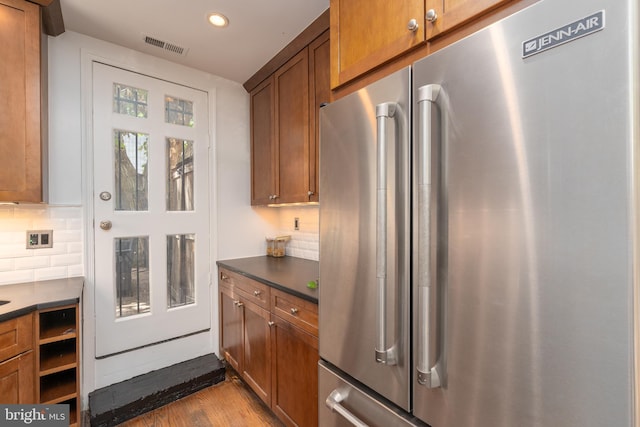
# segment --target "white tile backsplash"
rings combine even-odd
[[[12,259],[0,259],[0,272],[4,272],[13,271],[14,269],[14,260]]]
[[[0,285],[13,284],[18,283],[29,282],[34,281],[34,270],[13,270],[15,271],[0,272]]]
[[[0,285],[78,276],[84,274],[83,212],[81,207],[67,207],[32,205],[0,205]],[[272,221],[274,229],[278,230],[277,235],[292,235],[286,250],[286,255],[313,260],[319,260],[319,210],[317,206],[289,207],[273,209]],[[53,229],[53,248],[26,250],[26,231],[32,229]],[[299,230],[294,230],[294,218],[299,218]]]
[[[288,243],[286,249],[286,255],[312,260],[319,260],[319,207],[314,205],[302,207],[289,207],[277,208],[279,215],[278,235],[291,235],[291,239]],[[294,222],[295,218],[299,218],[299,230],[294,230]]]
[[[56,207],[44,205],[6,205],[0,207],[0,285],[33,281],[63,278],[84,275],[83,258],[84,247],[83,240],[83,220],[81,207]],[[53,229],[53,247],[44,249],[26,249],[26,230]]]
[[[50,256],[30,256],[28,257],[22,257],[14,259],[14,270],[32,270],[51,267]]]

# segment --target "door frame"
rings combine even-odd
[[[213,299],[217,294],[213,277],[215,265],[213,260],[217,259],[217,203],[216,190],[217,186],[216,159],[216,94],[215,79],[209,74],[155,57],[113,45],[106,45],[103,52],[99,54],[92,49],[80,48],[80,59],[82,126],[82,195],[85,249],[85,283],[83,299],[82,346],[83,357],[81,375],[84,401],[90,391],[154,370],[209,353],[218,353],[218,311]],[[94,61],[206,92],[208,97],[209,124],[208,128],[209,144],[208,162],[209,170],[209,227],[210,231],[209,248],[209,280],[211,313],[210,330],[146,347],[119,355],[99,360],[95,359],[95,292],[94,223],[93,195],[95,191],[93,180],[93,95],[92,90],[93,82],[92,65]],[[121,367],[124,359],[133,357],[140,362],[122,371]]]

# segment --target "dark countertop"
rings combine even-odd
[[[78,303],[82,293],[84,282],[84,277],[73,277],[75,278],[59,279],[24,283],[0,286],[0,300],[11,301],[6,304],[0,305],[0,321],[9,320],[31,312],[37,310],[44,309]]]
[[[318,300],[318,289],[311,289],[307,287],[307,282],[318,280],[319,276],[319,262],[290,256],[280,257],[256,256],[252,257],[217,261],[218,266],[224,267],[230,270],[275,288],[317,304]]]

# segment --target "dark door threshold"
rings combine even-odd
[[[89,394],[90,427],[107,427],[116,425],[212,385],[225,380],[225,367],[215,354],[209,354],[135,377],[94,391]]]

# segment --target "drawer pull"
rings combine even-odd
[[[244,305],[243,303],[238,300],[236,301],[234,301],[234,305],[237,307],[243,307]]]
[[[260,296],[262,292],[259,290],[254,290],[253,295],[257,297],[259,297]]]
[[[290,311],[292,315],[297,315],[299,311],[299,309],[297,308],[291,308]]]

